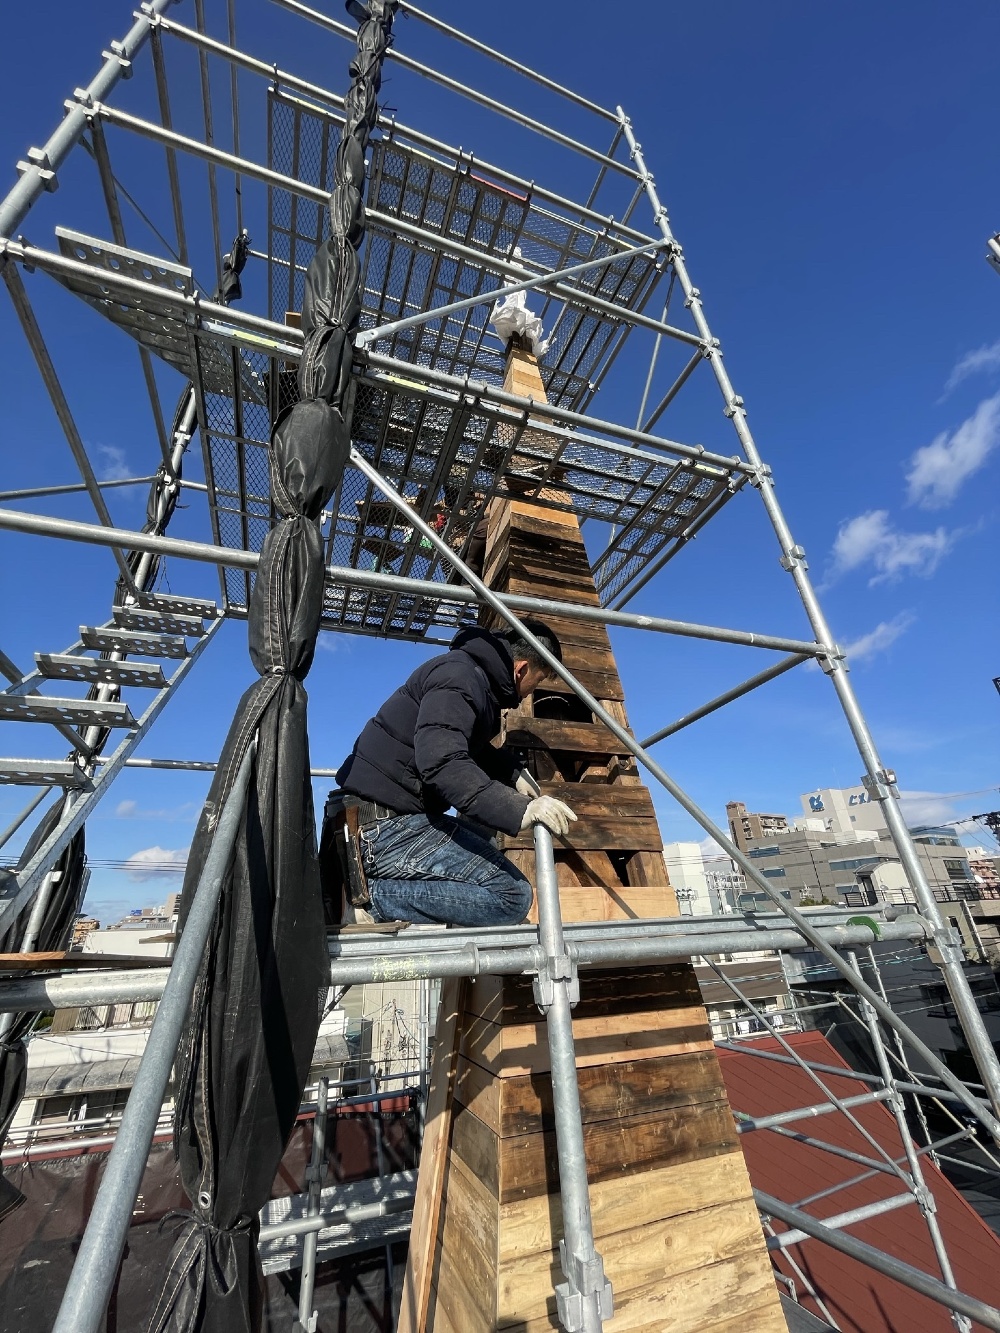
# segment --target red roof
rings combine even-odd
[[[844,1333],[954,1333],[950,1314],[944,1307],[811,1238],[789,1249]],[[863,1173],[865,1167],[767,1130],[757,1130],[740,1136],[753,1187],[791,1204]],[[952,1185],[924,1155],[921,1161],[927,1184],[937,1202],[938,1218],[959,1290],[994,1305],[1000,1297],[1000,1240]],[[828,1100],[801,1068],[720,1048],[718,1055],[733,1110],[759,1117]],[[923,1217],[915,1203],[849,1227],[850,1234],[940,1279],[940,1271]],[[905,1188],[899,1178],[882,1173],[806,1206],[805,1211],[820,1220],[896,1194]],[[841,1112],[835,1112],[791,1123],[786,1128],[871,1157],[875,1150]],[[903,1156],[901,1140],[892,1113],[878,1102],[852,1108],[859,1122],[894,1159]],[[787,1036],[795,1051],[808,1061],[850,1068],[820,1033],[806,1032]],[[823,1074],[819,1075],[838,1097],[856,1096],[866,1088],[856,1080]],[[802,1306],[822,1318],[823,1314],[781,1254],[774,1256],[783,1273],[794,1279]],[[753,1049],[783,1053],[776,1040],[754,1040]],[[775,1220],[775,1231],[791,1229]]]

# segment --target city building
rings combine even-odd
[[[981,897],[1000,897],[1000,856],[990,853],[980,846],[966,848],[970,870],[976,882]]]
[[[814,821],[821,821],[820,826],[827,831],[838,834],[846,834],[854,831],[881,832],[887,829],[880,803],[872,799],[864,787],[860,786],[843,789],[819,789],[800,796],[805,826],[815,827]]]
[[[709,915],[717,912],[718,908],[712,899],[706,875],[706,869],[700,844],[693,842],[677,842],[663,845],[663,854],[669,877],[669,882],[675,893],[681,915]]]
[[[789,822],[784,815],[748,812],[743,802],[728,802],[726,809],[732,838],[738,849],[745,851],[750,842],[787,831]]]

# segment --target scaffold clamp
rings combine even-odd
[[[614,1312],[612,1285],[605,1276],[602,1257],[596,1251],[587,1259],[568,1252],[565,1240],[560,1240],[560,1264],[568,1282],[555,1286],[558,1317],[567,1333],[582,1333],[587,1326],[584,1315],[586,1307],[595,1307],[600,1320],[611,1320]]]
[[[533,978],[533,992],[536,1005],[544,1014],[554,1002],[555,988],[556,984],[567,984],[570,1007],[574,1007],[580,999],[579,977],[575,961],[568,952],[553,956],[548,956]]]

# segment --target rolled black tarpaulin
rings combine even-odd
[[[376,117],[382,65],[398,0],[351,1],[347,7],[360,24],[330,202],[330,235],[308,267],[302,316],[304,348],[298,374],[299,400],[282,411],[271,432],[271,494],[280,519],[265,541],[249,607],[249,652],[260,678],[241,698],[195,837],[186,871],[181,922],[211,843],[215,821],[254,733],[258,741],[244,817],[176,1062],[175,1142],[191,1210],[179,1219],[179,1233],[148,1333],[257,1333],[261,1325],[263,1282],[257,1248],[258,1221],[297,1115],[316,1040],[329,974],[315,835],[303,681],[311,665],[322,612],[324,569],[319,516],[342,476],[350,451],[350,380],[354,337],[361,311],[359,248],[365,235],[363,198],[365,149]]]

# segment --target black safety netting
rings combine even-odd
[[[80,909],[86,882],[85,832],[82,827],[74,836],[52,867],[44,884],[39,891],[45,894],[41,916],[32,928],[35,899],[30,900],[0,935],[0,953],[20,952],[27,941],[35,952],[59,952],[66,948],[75,918]],[[20,1012],[0,1017],[0,1145],[4,1141],[25,1091],[27,1055],[24,1039],[34,1025],[37,1014]],[[0,871],[1,878],[13,877],[28,864],[37,850],[58,825],[62,812],[62,801],[52,806],[30,837],[13,873]],[[24,1203],[21,1191],[4,1176],[0,1174],[0,1221]],[[30,927],[32,938],[26,939]]]
[[[255,746],[248,794],[177,1058],[175,1142],[190,1208],[182,1219],[161,1293],[149,1320],[150,1333],[256,1333],[262,1324],[263,1282],[257,1246],[258,1220],[296,1118],[314,1047],[330,972],[318,872],[303,680],[310,669],[323,608],[324,554],[318,519],[343,475],[351,442],[349,383],[361,304],[359,251],[366,230],[363,197],[366,146],[377,115],[376,98],[398,0],[349,0],[348,10],[360,23],[329,205],[330,235],[309,264],[302,307],[303,352],[298,371],[298,399],[278,415],[271,434],[271,497],[279,520],[264,541],[249,607],[249,653],[260,678],[241,698],[193,842],[186,871],[180,929],[195,892],[222,811],[247,751]]]

